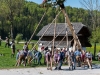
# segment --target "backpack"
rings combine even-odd
[[[64,55],[62,51],[60,54],[60,60],[63,60],[64,59]]]

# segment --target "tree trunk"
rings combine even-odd
[[[96,41],[94,44],[94,59],[95,61],[96,49]]]
[[[11,40],[13,40],[13,28],[11,23]]]

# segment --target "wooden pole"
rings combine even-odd
[[[66,34],[66,46],[67,50],[69,50],[68,43],[68,35],[66,22],[66,16],[65,18],[65,22]],[[70,70],[71,63],[70,59],[70,55],[68,55],[68,64]]]
[[[66,48],[68,48],[68,32],[66,22],[66,16],[65,18],[65,22],[66,34]]]
[[[66,22],[67,22],[73,36],[74,40],[76,43],[78,47],[81,51],[82,53],[82,49],[81,44],[79,40],[77,34],[76,36],[75,31],[70,21],[66,12],[65,13],[65,9],[62,8],[62,11],[64,15],[66,18]],[[90,62],[88,60],[87,62],[88,64],[91,69],[91,67]]]
[[[67,22],[72,34],[75,41],[76,41],[79,48],[80,49],[82,50],[80,41],[79,40],[76,34],[75,35],[75,30],[74,30],[72,25],[70,21],[66,12],[65,13],[65,9],[62,9],[62,11],[64,15],[66,18],[66,22]]]
[[[53,62],[53,58],[54,52],[55,40],[56,28],[56,18],[55,20],[54,31],[53,43],[52,50],[51,62],[51,69],[52,71]]]
[[[55,20],[56,20],[57,16],[59,15],[61,11],[56,15],[56,16],[54,20],[52,22],[44,32],[39,39],[32,49],[34,49],[39,42],[47,31]]]

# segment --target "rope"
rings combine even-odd
[[[43,15],[41,19],[33,33],[30,38],[27,44],[27,46],[28,46],[35,33],[37,29],[42,21],[44,17],[47,12],[47,8]]]
[[[33,50],[42,38],[47,31],[55,20],[56,20],[57,16],[59,15],[61,11],[56,15],[56,17],[55,18],[45,31],[41,37],[39,39],[32,49]]]
[[[59,46],[66,36],[66,34],[58,44],[57,46]],[[69,40],[70,44],[72,42],[74,38],[70,41]],[[69,48],[69,47],[68,46],[68,48]]]
[[[63,28],[63,29],[55,38],[55,39],[62,33],[65,28]],[[51,45],[49,44],[53,42],[53,40],[49,42],[45,47],[47,47],[49,45]]]
[[[57,46],[59,46],[66,36],[66,34],[58,44]]]

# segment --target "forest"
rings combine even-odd
[[[2,36],[2,39],[5,39],[6,36],[9,36],[11,39],[11,35],[14,40],[16,36],[16,35],[20,33],[21,34],[23,34],[23,39],[29,39],[31,36],[33,32],[38,24],[46,9],[40,6],[40,5],[33,2],[29,2],[25,0],[0,0],[0,36]],[[95,32],[99,31],[98,27],[100,26],[100,21],[99,23],[100,17],[100,12],[96,10],[91,11],[87,9],[71,7],[72,6],[65,6],[65,9],[68,15],[71,22],[81,22],[89,28],[92,34],[93,33],[94,35],[92,36],[92,38],[93,36],[94,38]],[[36,35],[43,26],[47,25],[47,24],[52,22],[52,20],[53,20],[60,9],[56,7],[49,7],[45,16],[44,17],[44,18],[36,32],[34,37],[32,38],[35,40],[39,39],[38,38]],[[57,19],[57,23],[63,23],[65,22],[64,18],[65,19],[62,13],[61,13]],[[91,14],[92,12],[92,16]],[[97,37],[96,35],[95,37]]]

